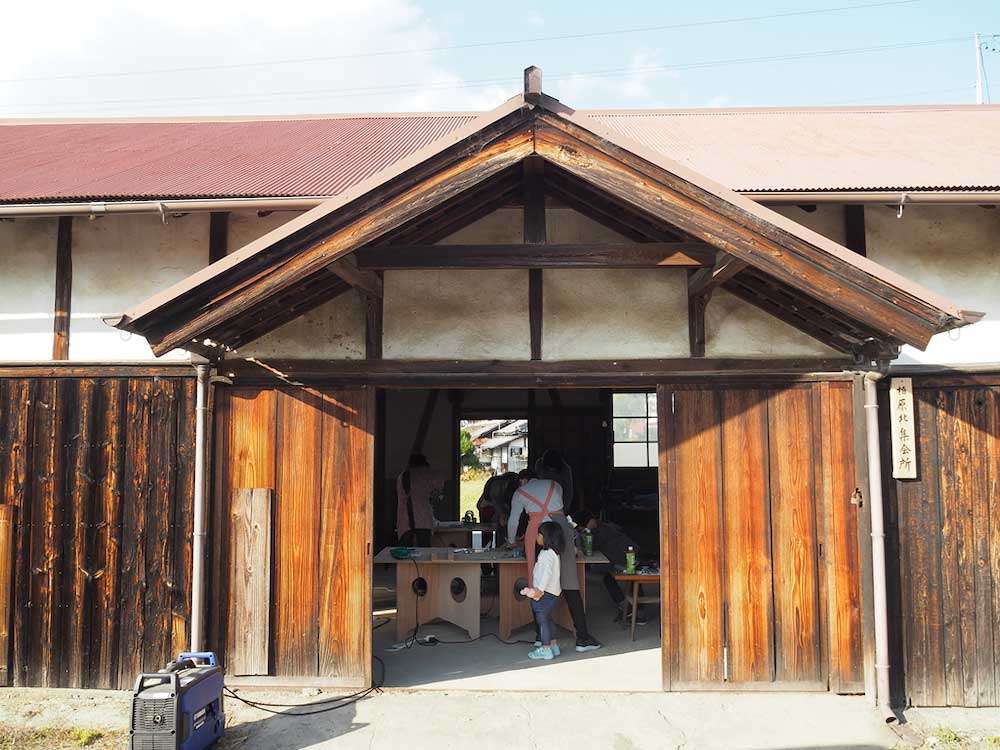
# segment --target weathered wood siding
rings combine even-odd
[[[890,621],[896,626],[896,664],[904,680],[896,682],[906,703],[921,706],[1000,706],[1000,375],[961,378],[913,377],[919,475],[913,480],[891,480],[891,467],[886,465],[889,575],[897,609]],[[890,456],[887,439],[883,455]]]
[[[668,689],[735,687],[863,691],[860,567],[857,508],[851,501],[855,480],[852,383],[818,382],[793,385],[762,385],[758,387],[662,386],[658,389],[661,483],[661,562],[664,573],[663,636],[664,682]]]
[[[14,506],[13,618],[9,648],[0,658],[10,664],[10,683],[18,686],[129,688],[139,671],[157,669],[188,644],[189,631],[195,382],[187,377],[156,378],[0,378],[0,504]]]
[[[219,552],[213,560],[209,623],[210,642],[224,657],[227,645],[235,642],[230,594],[230,507],[235,493],[244,488],[273,489],[273,562],[271,593],[270,676],[323,677],[344,686],[366,686],[371,680],[371,554],[374,441],[374,400],[371,388],[337,389],[285,388],[223,388],[216,391],[215,449],[212,548]]]

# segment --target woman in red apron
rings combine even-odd
[[[576,651],[581,652],[595,650],[601,647],[600,643],[589,634],[580,588],[574,544],[575,534],[564,512],[561,485],[554,480],[538,479],[531,473],[525,473],[520,487],[513,495],[507,531],[508,540],[515,540],[522,511],[528,514],[528,525],[524,537],[525,554],[528,566],[528,581],[532,580],[536,552],[534,542],[541,524],[548,519],[560,524],[567,541],[565,551],[560,556],[560,570],[562,594],[568,605],[576,634]]]

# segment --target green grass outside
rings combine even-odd
[[[467,510],[472,510],[478,520],[478,512],[476,509],[476,504],[480,497],[487,478],[485,477],[481,479],[467,480],[462,480],[460,484],[460,511],[459,518],[462,518]]]

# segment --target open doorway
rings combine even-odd
[[[376,537],[390,541],[376,545],[374,650],[387,664],[387,685],[400,687],[494,689],[661,690],[659,579],[644,582],[641,594],[650,600],[638,612],[634,632],[621,599],[635,594],[631,581],[616,581],[613,575],[623,573],[626,547],[634,547],[637,567],[655,572],[659,557],[659,526],[657,496],[657,432],[655,395],[645,390],[566,389],[386,390],[380,478],[383,488],[376,505]],[[454,539],[468,511],[477,525],[488,521],[476,506],[487,479],[534,468],[548,450],[561,454],[573,477],[564,499],[565,513],[579,526],[574,546],[581,545],[586,522],[593,537],[599,528],[613,539],[606,559],[598,546],[593,557],[577,556],[587,629],[603,648],[577,654],[568,610],[558,633],[563,653],[550,663],[528,661],[535,630],[530,619],[511,617],[510,608],[525,607],[506,589],[526,583],[506,576],[515,564],[493,534],[472,534],[413,561],[389,560],[394,528],[384,528],[400,519],[399,486],[409,455],[419,452],[433,471],[441,491],[434,503],[437,527]],[[494,549],[503,561],[479,559],[466,549]],[[432,603],[434,589],[442,600]]]

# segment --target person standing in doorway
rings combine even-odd
[[[550,479],[559,483],[562,489],[564,507],[567,511],[572,512],[575,500],[575,489],[572,469],[559,452],[555,450],[550,449],[545,451],[535,464],[535,474],[542,479]]]
[[[601,644],[589,633],[578,577],[575,545],[571,541],[576,538],[564,512],[561,486],[557,481],[537,478],[532,472],[526,470],[521,473],[521,485],[514,493],[507,525],[508,540],[517,539],[518,525],[522,512],[528,515],[528,525],[524,535],[524,550],[528,565],[528,580],[532,580],[536,551],[536,539],[541,523],[553,520],[561,527],[566,544],[563,553],[559,555],[561,589],[570,611],[576,635],[576,652],[586,652],[601,648]]]
[[[421,454],[412,454],[409,459],[407,468],[397,477],[397,512],[396,531],[400,545],[420,547],[432,547],[432,534],[435,522],[431,498],[440,493],[442,484],[433,474],[427,458]]]

